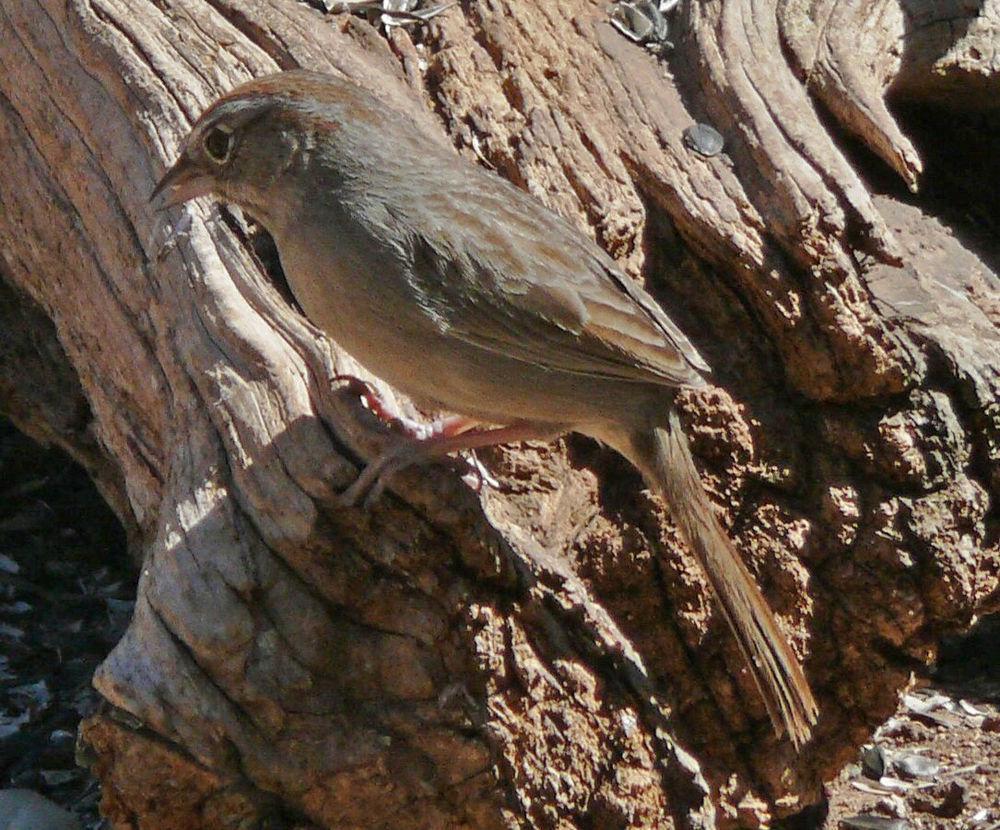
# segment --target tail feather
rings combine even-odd
[[[630,436],[631,452],[625,453],[666,499],[680,531],[701,564],[745,657],[777,733],[786,732],[797,749],[808,740],[817,718],[818,709],[803,670],[777,625],[771,610],[754,579],[716,518],[697,471],[676,412],[671,408],[667,426],[656,426],[651,432]]]

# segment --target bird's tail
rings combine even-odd
[[[752,576],[717,519],[697,471],[676,411],[671,407],[667,425],[629,435],[627,446],[617,446],[666,499],[677,526],[704,570],[729,624],[739,643],[777,733],[786,732],[797,749],[809,739],[818,710],[803,670],[777,625],[771,610]]]

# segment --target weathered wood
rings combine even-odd
[[[225,815],[328,827],[632,827],[754,825],[808,806],[932,655],[939,635],[1000,604],[997,500],[1000,495],[1000,294],[996,254],[907,190],[922,183],[928,160],[885,102],[986,109],[997,86],[995,3],[868,4],[738,1],[681,4],[674,16],[676,49],[661,62],[608,26],[603,2],[488,0],[453,8],[411,35],[284,0],[11,0],[0,9],[0,302],[0,405],[40,437],[64,445],[91,469],[144,561],[135,620],[94,680],[114,709],[85,725],[115,826],[217,828]],[[498,486],[470,487],[447,465],[405,472],[371,513],[336,508],[336,495],[391,436],[335,376],[364,373],[285,302],[272,257],[253,257],[254,232],[227,212],[203,206],[158,220],[145,200],[194,118],[217,95],[249,77],[298,65],[348,74],[412,115],[432,134],[481,159],[587,229],[664,303],[715,367],[718,386],[683,399],[695,449],[736,539],[800,654],[823,709],[816,739],[799,755],[779,741],[697,569],[679,544],[663,508],[618,457],[579,438],[488,454]],[[710,120],[727,139],[724,154],[706,159],[684,146],[684,127]],[[872,185],[867,150],[890,165],[902,186]],[[403,412],[421,414],[372,379]]]

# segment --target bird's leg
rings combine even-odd
[[[528,440],[552,437],[566,431],[561,427],[520,422],[507,426],[488,429],[474,429],[476,422],[468,418],[456,417],[443,420],[439,431],[429,437],[423,438],[407,437],[389,448],[367,466],[357,479],[342,495],[340,501],[346,506],[354,505],[363,495],[365,507],[370,506],[380,495],[388,479],[403,468],[454,452]]]
[[[407,417],[394,406],[384,400],[370,383],[353,375],[339,374],[333,376],[332,382],[342,382],[354,394],[361,398],[366,408],[382,422],[398,427],[407,437],[418,439],[424,439],[441,434],[454,435],[471,429],[479,425],[477,421],[460,416],[448,416],[426,423]]]
[[[350,392],[358,396],[375,417],[386,423],[398,423],[406,434],[418,435],[422,426],[417,422],[405,416],[395,407],[383,400],[370,383],[353,375],[345,374],[336,374],[331,378],[332,383],[343,382]]]

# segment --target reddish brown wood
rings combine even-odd
[[[996,25],[988,4],[854,4],[798,0],[683,3],[674,15],[676,49],[661,62],[608,26],[604,2],[488,0],[457,6],[413,34],[396,28],[385,37],[365,23],[286,0],[11,0],[0,11],[0,407],[36,436],[64,445],[92,471],[144,563],[135,620],[94,680],[111,707],[84,727],[115,827],[219,827],[223,815],[327,828],[649,827],[760,824],[810,805],[933,654],[939,636],[998,606],[1000,459],[1000,258],[976,189],[927,191],[986,175],[997,146],[973,127],[997,94]],[[334,377],[362,371],[291,308],[249,246],[245,225],[209,206],[192,208],[186,227],[159,226],[145,200],[195,116],[217,95],[249,77],[297,65],[346,73],[409,112],[432,134],[490,165],[580,224],[665,303],[716,369],[717,386],[682,401],[695,449],[728,524],[805,664],[822,709],[815,740],[799,755],[775,737],[737,650],[663,509],[619,458],[582,440],[523,446],[484,457],[501,486],[474,491],[447,465],[402,474],[372,513],[337,508],[336,495],[391,436]],[[681,132],[695,121],[711,121],[726,137],[725,153],[708,159],[686,149]],[[928,123],[968,139],[957,154]]]

